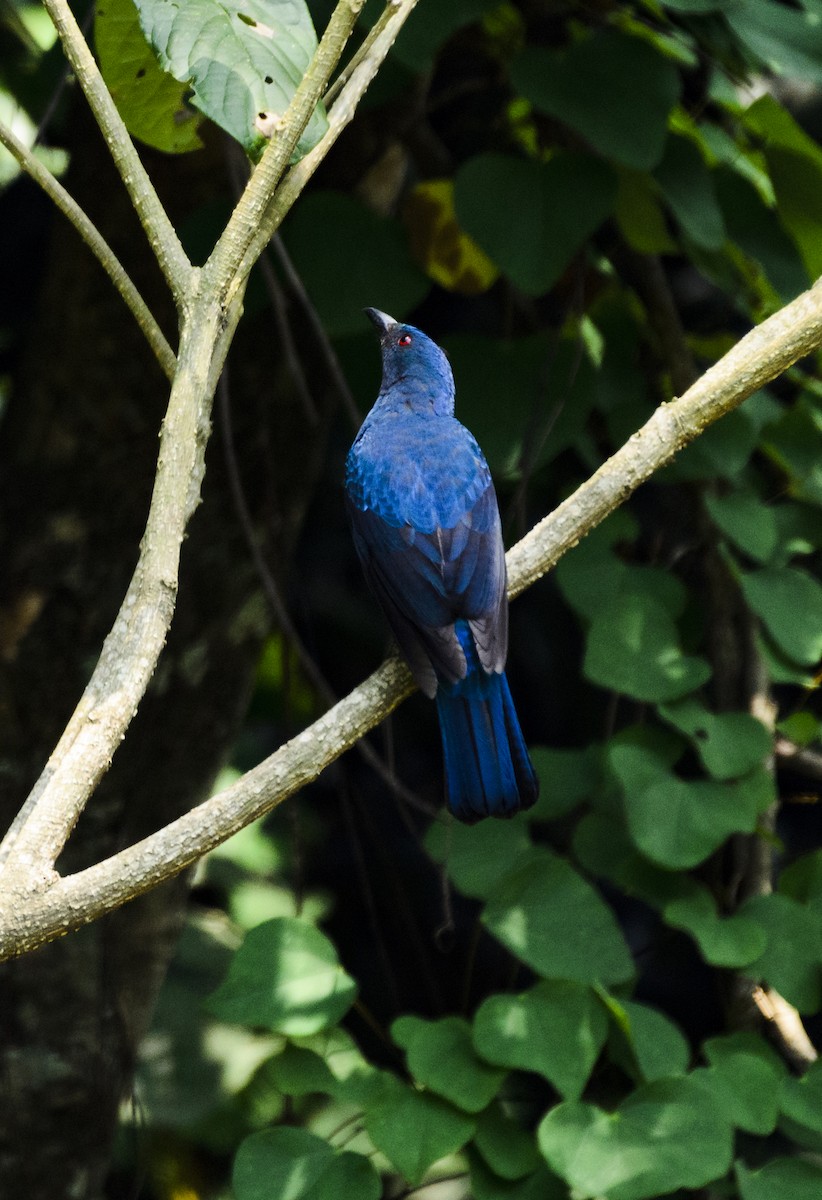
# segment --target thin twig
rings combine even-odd
[[[145,302],[112,249],[86,214],[61,184],[30,150],[4,125],[0,122],[0,143],[6,147],[21,167],[49,197],[74,227],[101,264],[133,315],[167,377],[172,380],[176,367],[176,357]]]
[[[60,38],[65,53],[83,90],[154,252],[178,305],[184,300],[192,284],[191,264],[145,170],[80,28],[66,0],[42,0]]]
[[[241,278],[248,272],[317,168],[351,120],[363,95],[384,61],[403,25],[416,5],[417,0],[394,0],[387,4],[383,13],[374,26],[374,37],[368,52],[355,67],[329,113],[329,127],[317,145],[288,172],[261,214],[249,240],[239,271]]]
[[[301,135],[319,102],[362,8],[365,0],[339,0],[310,64],[277,127],[225,229],[203,269],[207,287],[220,296],[245,279],[268,239],[267,235],[261,242],[256,236],[271,202],[272,194],[289,164]],[[252,242],[257,246],[256,253],[248,255]]]

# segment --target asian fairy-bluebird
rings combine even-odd
[[[382,384],[376,401],[364,422],[347,458],[345,488],[355,545],[367,579],[420,689],[437,703],[444,755],[447,802],[456,817],[470,824],[486,816],[510,816],[534,803],[538,788],[504,672],[509,634],[505,560],[498,504],[487,463],[474,437],[454,416],[454,379],[445,353],[418,328],[398,322],[374,308],[365,311],[379,332],[382,357]]]

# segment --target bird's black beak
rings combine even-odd
[[[381,340],[385,335],[389,328],[397,324],[394,318],[375,308],[367,307],[363,310],[377,330]]]

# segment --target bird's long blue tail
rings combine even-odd
[[[436,696],[444,757],[447,801],[451,811],[462,822],[473,823],[487,816],[508,817],[531,806],[537,800],[538,784],[523,737],[505,674],[487,674],[477,662],[470,661],[467,677],[454,684],[440,682]]]

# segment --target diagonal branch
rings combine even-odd
[[[248,273],[319,165],[352,119],[362,97],[384,61],[405,22],[418,0],[396,0],[393,4],[389,3],[356,56],[343,75],[346,81],[329,113],[329,127],[317,145],[289,171],[277,189],[262,218],[253,232],[240,268],[241,278]]]
[[[75,228],[101,264],[135,318],[168,379],[173,378],[176,362],[176,357],[145,302],[117,257],[91,220],[56,178],[14,134],[9,128],[0,123],[0,143],[6,147],[24,171],[38,184]]]
[[[158,261],[178,305],[183,300],[192,282],[192,267],[139,157],[80,28],[66,0],[42,0],[60,38],[66,56],[84,92]]]
[[[0,959],[21,953],[91,920],[182,870],[247,823],[269,811],[314,778],[402,701],[413,690],[409,672],[397,659],[390,659],[372,676],[308,728],[227,789],[153,835],[85,871],[54,882],[34,896],[23,880],[7,896],[0,922]],[[724,415],[798,359],[822,345],[822,281],[750,333],[681,397],[659,407],[639,431],[561,506],[537,525],[507,556],[511,595],[518,594],[551,568],[560,557],[709,424]]]
[[[203,270],[207,285],[219,296],[238,281],[238,272],[270,203],[271,196],[293,155],[299,139],[314,110],[320,101],[364,4],[364,0],[339,0],[316,50],[312,60],[274,134]],[[262,246],[249,264],[249,268],[262,251]]]

